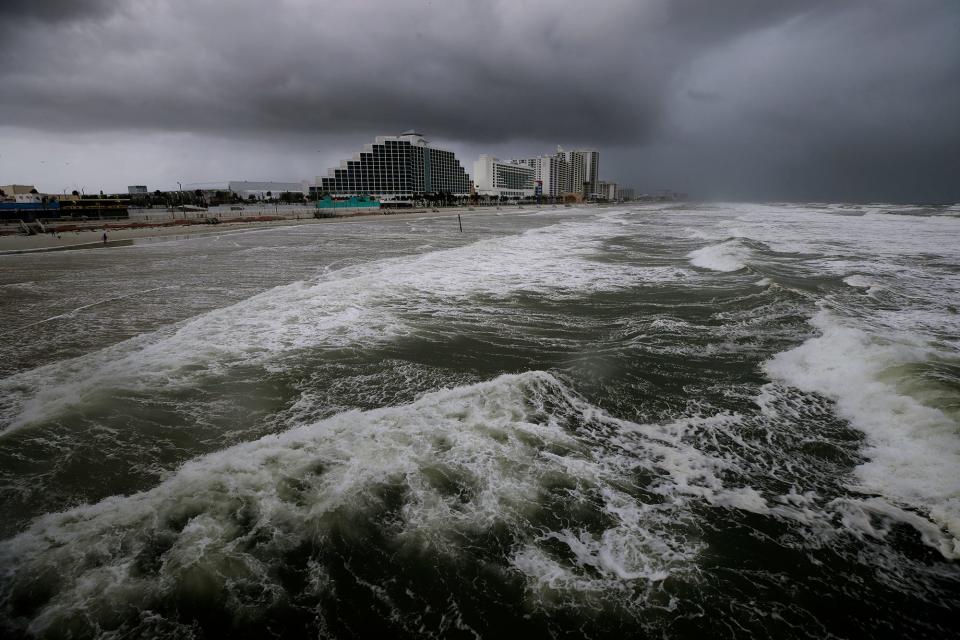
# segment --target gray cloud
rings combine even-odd
[[[25,22],[29,23],[34,21],[49,22],[63,22],[88,19],[96,19],[115,10],[119,4],[120,0],[5,0],[0,5],[0,24],[4,21],[13,21],[7,25],[22,28]]]
[[[353,138],[358,146],[373,136],[415,127],[470,149],[546,151],[556,142],[599,146],[605,153],[601,173],[647,189],[660,185],[731,197],[960,199],[959,189],[941,167],[957,159],[960,61],[960,6],[953,0],[870,0],[786,2],[742,0],[720,3],[680,0],[573,2],[437,1],[320,3],[298,0],[278,2],[195,0],[117,1],[6,3],[0,13],[0,123],[20,137],[37,130],[68,137],[94,132],[103,137],[182,135],[248,144],[255,140],[303,153],[299,146],[320,146]],[[18,17],[34,26],[18,30]]]

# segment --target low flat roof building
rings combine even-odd
[[[304,183],[298,182],[279,182],[257,181],[230,181],[227,186],[228,190],[245,199],[252,195],[260,199],[268,197],[278,198],[283,192],[296,193],[307,193],[307,188]]]
[[[589,184],[592,190],[586,195],[592,199],[612,201],[617,200],[617,184],[613,182],[603,181],[597,181]]]
[[[11,184],[9,185],[0,185],[0,189],[9,197],[15,197],[16,195],[29,194],[37,190],[33,185],[25,185]]]
[[[476,183],[476,190],[478,194],[517,198],[531,197],[535,196],[536,180],[536,169],[527,165],[510,162],[503,162],[489,154],[482,154],[474,164],[474,171]]]

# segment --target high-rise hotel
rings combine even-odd
[[[331,193],[335,198],[356,195],[391,196],[412,196],[428,193],[448,193],[458,196],[470,195],[471,189],[470,178],[452,152],[433,147],[422,135],[414,131],[409,131],[397,136],[380,136],[352,159],[342,161],[339,167],[328,170],[328,176],[317,176],[317,189]]]
[[[587,195],[593,191],[593,186],[599,179],[599,152],[592,150],[580,150],[564,151],[558,147],[558,155],[563,154],[569,166],[570,178],[570,191]]]
[[[546,155],[530,158],[511,160],[510,162],[519,165],[528,167],[534,170],[534,179],[541,185],[542,195],[550,197],[559,197],[571,191],[570,167],[564,156],[559,153],[551,156]]]
[[[599,180],[599,153],[594,150],[578,150],[566,151],[559,147],[554,155],[545,155],[529,158],[509,160],[510,163],[534,169],[536,181],[540,183],[543,195],[553,197],[561,196],[566,193],[573,193],[590,196]]]

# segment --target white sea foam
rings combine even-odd
[[[852,287],[868,289],[874,286],[875,282],[871,279],[865,276],[858,274],[854,274],[843,279],[844,283]]]
[[[732,272],[745,268],[751,255],[750,250],[737,239],[733,239],[721,243],[707,246],[689,253],[690,263],[695,266],[721,272]]]
[[[277,287],[234,305],[206,313],[173,328],[140,336],[91,354],[24,372],[0,381],[0,421],[8,431],[39,421],[108,389],[170,389],[194,383],[204,375],[221,375],[234,366],[262,365],[286,353],[309,348],[349,348],[356,345],[369,346],[410,335],[415,330],[410,321],[449,311],[451,303],[478,296],[497,301],[524,293],[560,299],[636,286],[646,282],[677,282],[690,274],[676,267],[646,267],[595,260],[601,242],[616,224],[616,212],[608,212],[605,218],[560,223],[516,236],[484,240],[462,247],[407,257],[389,258],[325,273],[317,279]]]
[[[828,311],[821,311],[811,321],[821,334],[795,348],[777,355],[764,366],[769,376],[808,392],[818,393],[833,400],[840,416],[866,435],[868,443],[863,453],[870,459],[856,469],[862,491],[880,494],[900,504],[923,510],[937,526],[920,529],[923,536],[947,558],[960,559],[960,455],[960,430],[955,419],[940,409],[925,405],[912,394],[905,392],[898,371],[906,365],[927,362],[937,353],[917,342],[897,342],[881,339],[858,328],[844,325]],[[895,507],[889,507],[886,516],[898,512]],[[904,518],[910,524],[917,524],[913,518]]]
[[[501,561],[505,570],[516,571],[528,581],[531,597],[540,603],[548,592],[585,593],[626,589],[635,581],[654,582],[690,572],[702,544],[687,535],[685,505],[695,499],[720,507],[763,511],[763,501],[751,488],[725,487],[716,474],[732,463],[713,459],[685,443],[690,431],[705,425],[695,420],[644,426],[617,420],[578,398],[548,373],[532,372],[429,394],[409,405],[363,412],[352,411],[191,461],[153,490],[41,517],[18,536],[0,544],[3,594],[55,585],[50,598],[31,614],[31,632],[42,634],[71,621],[94,625],[120,611],[151,610],[182,592],[205,598],[212,593],[228,609],[253,616],[284,595],[275,570],[292,550],[308,545],[320,552],[351,521],[377,527],[393,549],[428,549],[442,559],[470,552],[463,539],[504,528],[514,539],[513,549]],[[646,504],[627,491],[642,470],[656,479],[646,489],[662,497]],[[573,560],[560,560],[547,549],[553,542],[566,546]],[[319,577],[310,583],[324,585],[322,565],[304,568]],[[735,415],[708,419],[717,425],[735,423]]]
[[[861,217],[825,215],[823,209],[818,207],[737,204],[724,206],[724,210],[736,215],[736,219],[720,221],[719,225],[728,235],[760,241],[769,246],[772,251],[786,253],[802,253],[827,256],[863,256],[867,259],[861,263],[883,268],[884,258],[933,254],[953,255],[957,248],[957,238],[960,233],[960,220],[951,216],[927,216],[895,215],[888,212],[892,207],[860,208]]]
[[[843,281],[847,285],[855,288],[864,290],[864,293],[871,296],[876,294],[881,291],[884,287],[881,285],[873,278],[859,274],[854,274],[844,278]]]
[[[695,239],[713,241],[722,240],[728,236],[723,230],[704,228],[695,228],[687,227],[683,229],[684,233],[688,238]]]

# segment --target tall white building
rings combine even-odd
[[[570,178],[569,191],[589,195],[593,190],[593,184],[599,180],[599,152],[595,150],[577,150],[565,151],[558,146],[558,154],[563,154],[569,164]]]
[[[546,155],[523,159],[511,160],[512,163],[533,168],[535,172],[535,180],[541,184],[543,196],[558,197],[564,193],[570,191],[570,171],[569,164],[561,154],[551,155]]]
[[[489,154],[482,154],[474,164],[474,176],[477,193],[484,195],[503,196],[516,198],[531,197],[535,195],[536,177],[536,171],[533,167],[513,162],[503,162]]]
[[[604,194],[597,193],[599,180],[599,151],[584,149],[566,151],[558,145],[556,154],[516,159],[503,162],[489,155],[482,155],[475,165],[476,184],[478,192],[486,194],[499,195],[502,189],[523,192],[504,194],[514,196],[534,195],[535,191],[527,192],[539,183],[545,197],[557,198],[569,193],[579,194],[585,197],[600,197],[613,200],[616,193],[610,191],[610,187],[606,185]],[[514,176],[516,171],[511,172],[509,166],[533,169],[533,184],[529,189],[518,182],[522,178]]]

